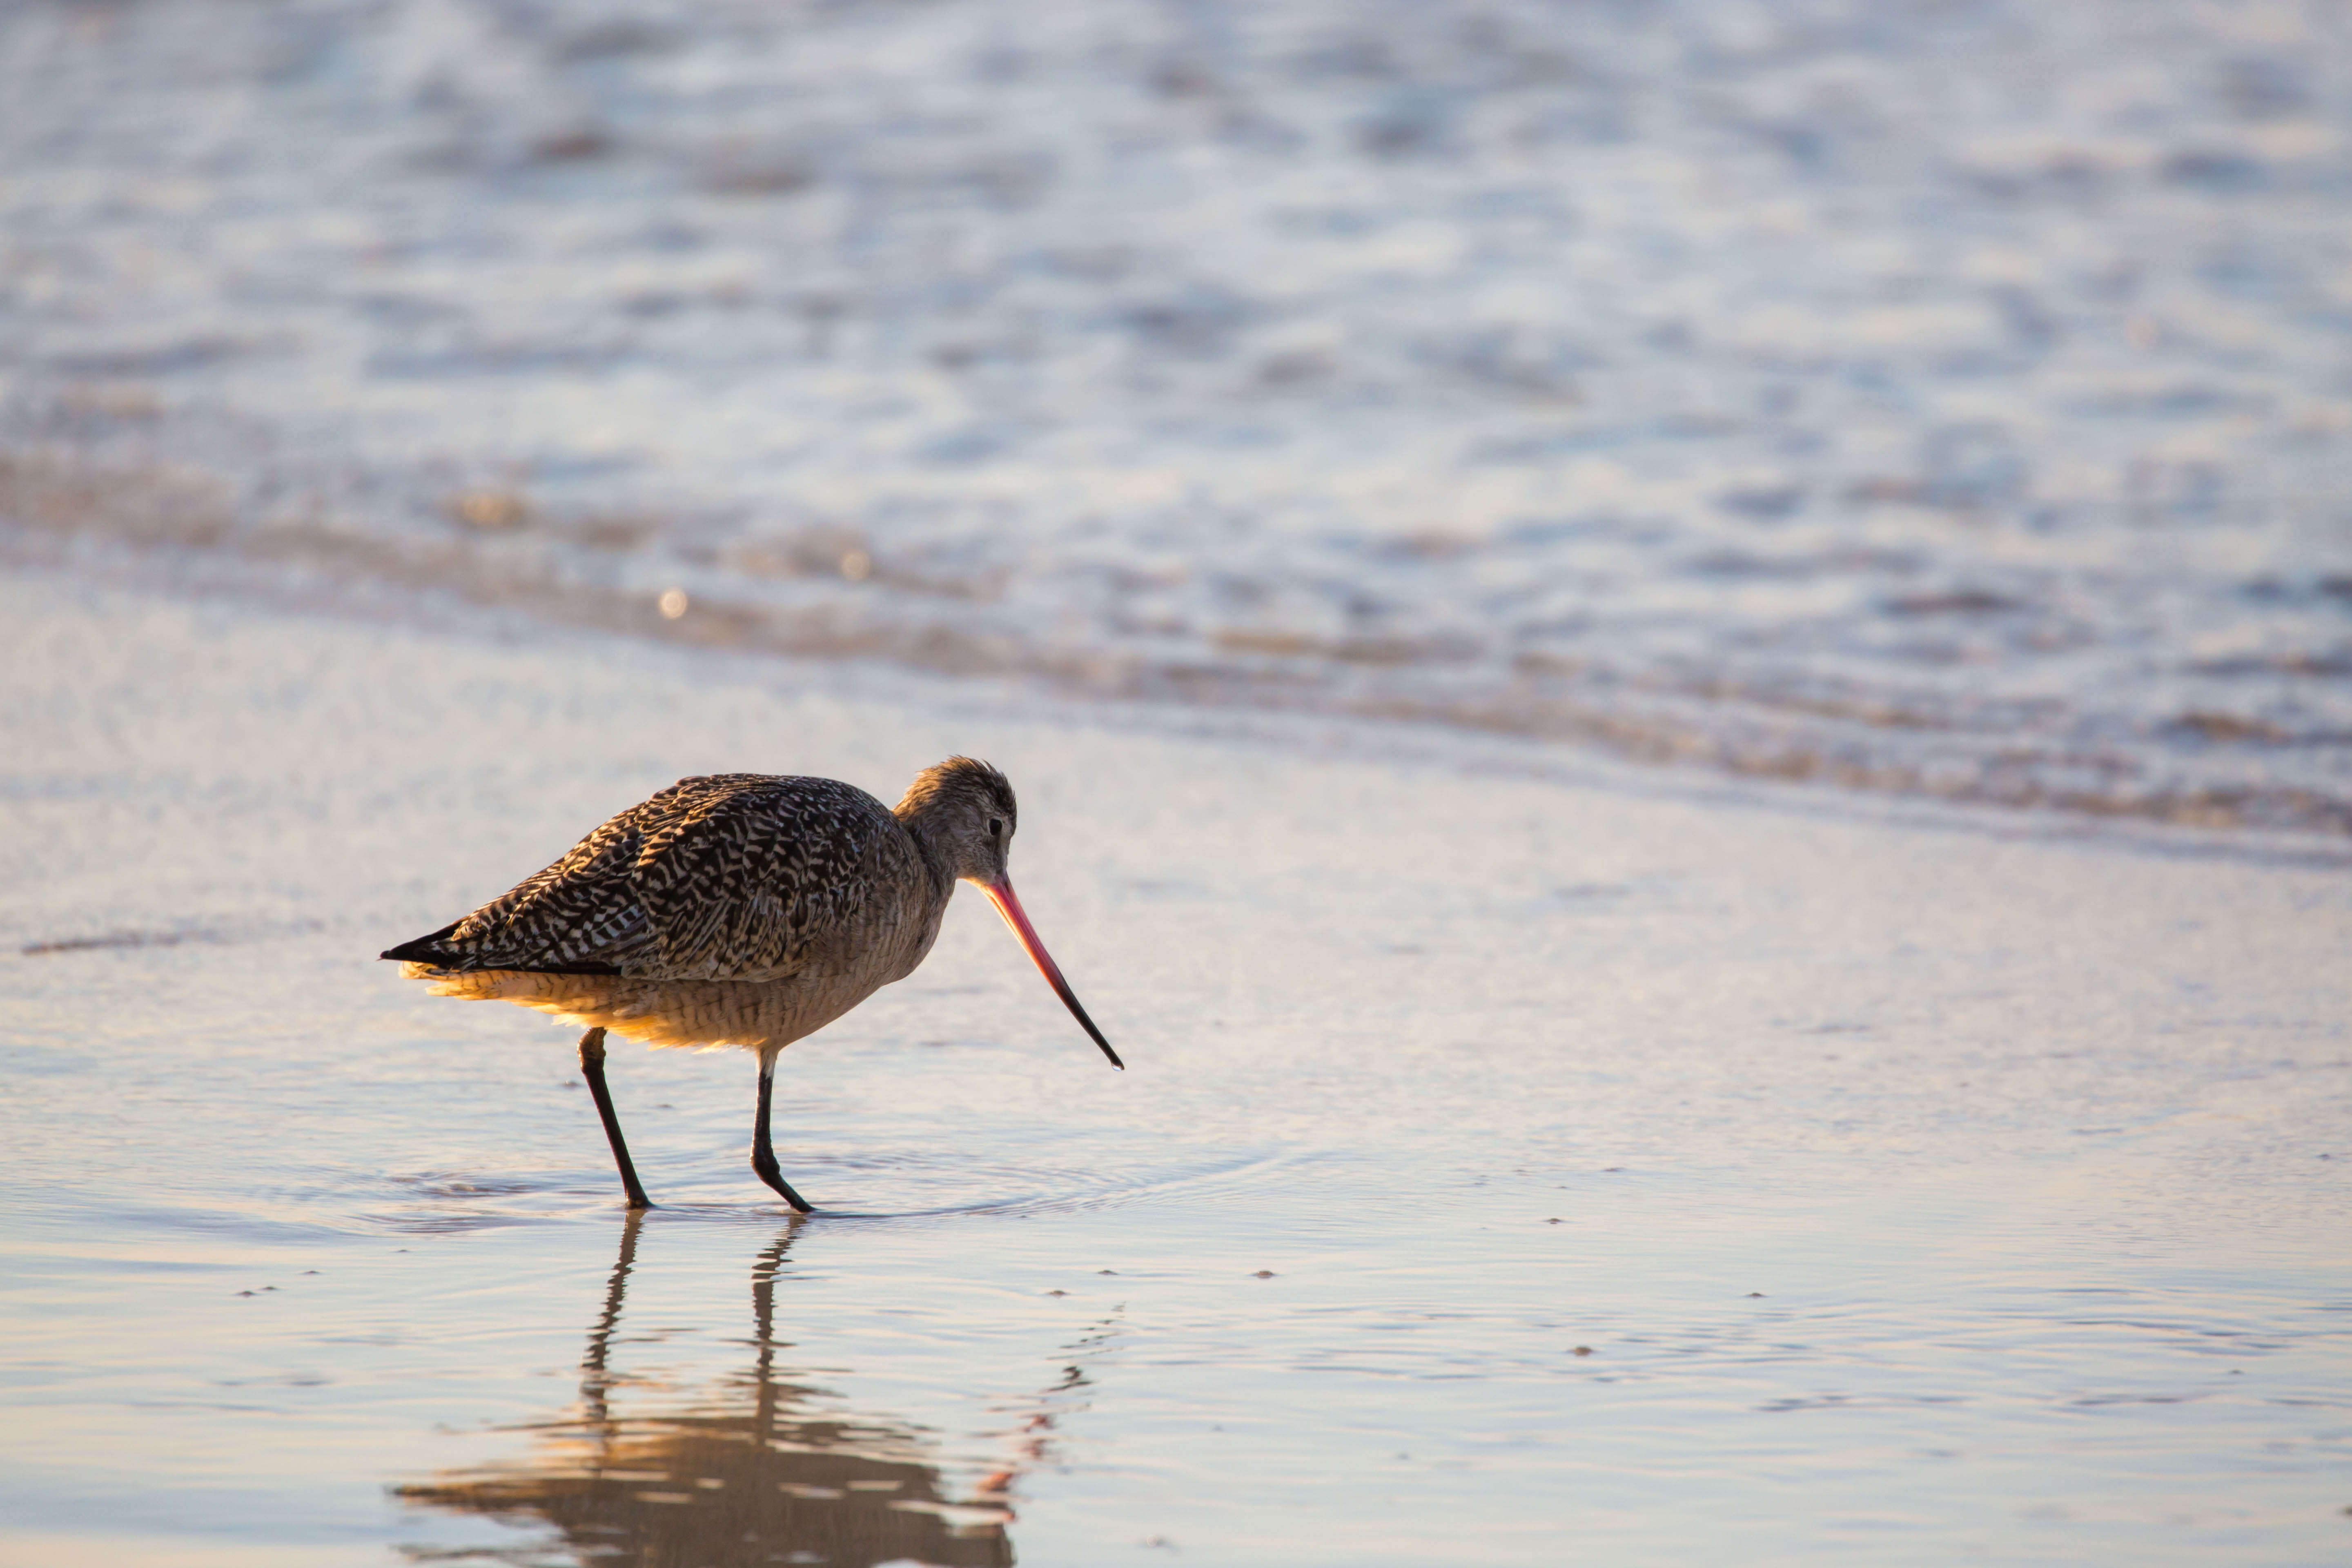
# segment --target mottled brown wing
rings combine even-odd
[[[824,779],[732,773],[685,779],[600,826],[558,862],[442,931],[384,954],[457,970],[512,969],[663,979],[776,979],[798,970],[824,934],[855,924],[874,891],[874,862],[891,834],[903,832],[882,803],[852,786]]]
[[[876,892],[877,840],[904,833],[885,805],[861,790],[828,779],[760,779],[701,801],[647,832],[634,871],[637,894],[655,937],[658,967],[643,972],[677,979],[778,978],[801,967],[826,937],[855,931]]]

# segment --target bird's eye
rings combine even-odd
[[[1001,818],[991,817],[987,825],[987,831],[991,837],[1001,837],[1003,829],[1003,823]]]

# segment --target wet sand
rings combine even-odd
[[[26,574],[0,582],[11,656],[0,679],[0,1563],[1287,1563],[2331,1562],[2351,1542],[2352,1290],[2344,1210],[2352,901],[2342,864],[2017,816],[1867,818],[1842,801],[1601,769],[1560,752],[1364,726],[1215,720],[468,620],[404,627]],[[566,1034],[521,1010],[435,1001],[372,956],[509,886],[610,812],[682,773],[734,769],[834,774],[891,797],[917,767],[959,749],[996,760],[1023,791],[1015,873],[1043,934],[1133,1069],[1110,1073],[977,900],[960,899],[926,967],[784,1058],[777,1128],[785,1173],[827,1212],[793,1221],[745,1168],[753,1072],[740,1055],[616,1053],[614,1084],[657,1211],[627,1224]]]

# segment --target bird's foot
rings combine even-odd
[[[755,1155],[752,1161],[752,1167],[762,1182],[782,1196],[796,1213],[806,1214],[814,1212],[814,1206],[802,1197],[783,1178],[772,1157],[763,1162]]]

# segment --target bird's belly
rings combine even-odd
[[[446,973],[412,963],[403,973],[432,982],[433,994],[470,999],[510,1001],[583,1027],[593,1026],[658,1047],[780,1047],[817,1030],[854,1007],[881,984],[860,977],[796,975],[777,981],[668,981],[504,971]]]

